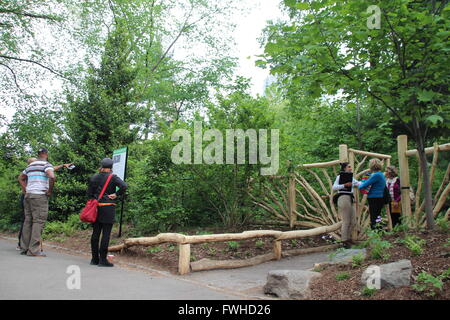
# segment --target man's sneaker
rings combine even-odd
[[[19,246],[17,246],[16,249],[18,251],[22,251],[22,248]]]
[[[38,257],[46,257],[46,254],[42,252],[40,252],[36,254],[34,254],[30,252],[29,253],[28,251],[27,256]]]
[[[23,255],[27,255],[28,250],[22,250],[21,248],[20,254]]]

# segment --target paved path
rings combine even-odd
[[[325,261],[328,253],[319,253],[287,258],[277,261],[273,261],[256,266],[237,269],[196,272],[181,276],[145,268],[138,270],[132,268],[128,265],[117,265],[113,268],[101,268],[89,265],[90,258],[86,256],[64,254],[50,248],[44,248],[47,258],[38,258],[22,256],[15,249],[16,242],[0,237],[0,300],[31,299],[131,299],[205,300],[252,299],[271,299],[263,294],[262,288],[265,283],[268,271],[278,269],[311,269],[314,263]],[[69,290],[66,283],[69,277],[73,277],[73,273],[66,273],[69,266],[78,266],[81,274],[81,289],[75,289]]]

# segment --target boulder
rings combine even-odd
[[[321,273],[302,270],[275,270],[269,272],[267,278],[267,282],[264,288],[264,293],[276,295],[280,298],[289,299],[302,299],[310,297],[310,288],[309,288],[311,280],[321,276]]]
[[[362,285],[367,285],[370,283],[376,287],[378,282],[379,286],[378,290],[379,289],[397,287],[405,286],[409,286],[411,278],[412,270],[412,265],[410,260],[399,260],[399,261],[391,263],[380,265],[372,265],[367,268],[362,275],[361,280]],[[375,277],[379,276],[379,282]]]
[[[367,255],[366,249],[364,248],[362,249],[343,249],[337,250],[335,254],[331,254],[329,258],[329,262],[331,263],[342,264],[352,263],[352,261],[353,257],[362,254],[363,258],[365,259]]]

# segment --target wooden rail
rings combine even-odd
[[[242,266],[253,265],[272,260],[279,260],[283,255],[281,247],[281,241],[283,240],[303,238],[330,233],[338,230],[341,226],[343,222],[339,222],[332,225],[305,230],[288,231],[286,232],[271,230],[261,230],[247,231],[240,233],[214,234],[212,235],[197,235],[189,236],[176,233],[165,233],[152,237],[130,238],[125,240],[123,244],[112,246],[107,250],[110,252],[120,251],[133,246],[150,246],[168,242],[177,243],[179,246],[179,265],[178,270],[180,274],[185,274],[191,271],[207,270],[221,268],[232,268]],[[255,257],[240,261],[232,260],[218,261],[203,259],[195,263],[190,263],[190,245],[193,244],[209,242],[234,241],[245,240],[263,237],[270,237],[274,239],[273,253]],[[302,253],[299,250],[297,254]],[[322,250],[328,249],[328,247]]]

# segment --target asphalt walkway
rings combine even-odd
[[[48,247],[43,247],[48,257],[38,258],[20,255],[15,249],[16,241],[0,237],[0,300],[32,299],[39,300],[45,299],[56,300],[62,299],[69,300],[90,299],[103,300],[127,299],[138,300],[207,300],[272,299],[264,294],[262,288],[266,281],[267,274],[270,270],[283,269],[297,269],[306,270],[312,268],[315,263],[326,261],[329,253],[318,253],[286,258],[246,268],[196,272],[181,276],[155,270],[145,267],[138,268],[129,265],[117,264],[112,268],[103,268],[89,265],[90,257],[63,253]]]

